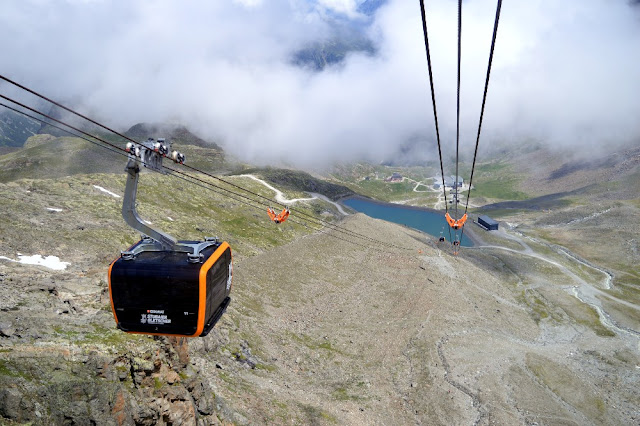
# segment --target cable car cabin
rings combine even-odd
[[[109,289],[113,313],[118,328],[126,332],[159,335],[170,335],[194,337],[207,335],[223,314],[230,301],[229,296],[232,284],[232,255],[230,246],[225,242],[219,242],[217,238],[205,237],[204,241],[180,241],[156,228],[139,217],[136,208],[136,197],[141,167],[164,173],[162,161],[171,150],[169,141],[150,138],[144,143],[127,142],[128,161],[125,169],[127,176],[122,211],[124,221],[143,235],[143,239],[126,251],[110,265],[108,275]],[[183,163],[186,158],[174,150],[170,157],[176,162]]]
[[[194,262],[189,260],[186,253],[168,250],[162,251],[142,251],[134,256],[121,256],[110,265],[108,276],[112,309],[118,328],[126,332],[160,335],[173,335],[194,337],[207,335],[222,315],[229,303],[232,283],[232,255],[230,246],[225,242],[215,242],[200,251],[202,261]],[[137,247],[145,243],[144,239],[130,248],[128,253],[134,252]],[[193,243],[180,241],[184,244]]]

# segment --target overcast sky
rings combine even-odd
[[[251,0],[181,1],[24,0],[0,2],[0,73],[123,131],[137,122],[180,122],[246,161],[283,162],[302,167],[342,159],[384,160],[409,140],[422,141],[433,149],[435,136],[418,0],[390,0],[370,17],[358,13],[359,0]],[[585,148],[640,141],[640,9],[627,0],[507,0],[503,5],[481,141],[483,147],[535,139],[556,145]],[[462,118],[462,145],[470,157],[475,139],[496,5],[494,0],[466,0],[463,5]],[[426,1],[441,133],[448,153],[455,142],[457,2],[450,0]],[[335,21],[356,25],[374,43],[376,54],[353,53],[339,64],[317,71],[292,64],[294,52],[330,35]],[[0,93],[10,93],[5,84],[0,84]]]

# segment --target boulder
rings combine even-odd
[[[10,323],[8,322],[4,322],[0,323],[0,336],[5,337],[10,337],[14,335],[16,331],[15,327]]]
[[[15,421],[21,421],[26,420],[23,416],[21,407],[22,395],[18,389],[14,388],[7,388],[3,389],[0,389],[0,417],[6,418]]]

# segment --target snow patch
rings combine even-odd
[[[171,219],[173,218],[167,216],[167,219],[173,222],[174,220],[175,219]]]
[[[103,192],[116,198],[121,198],[121,196],[110,191],[102,187],[97,185],[93,185],[93,187]]]
[[[62,212],[63,210],[64,209],[58,208],[47,207],[47,210],[54,212]]]
[[[48,256],[43,258],[41,255],[36,255],[30,256],[18,254],[19,259],[15,260],[4,256],[0,256],[0,260],[1,259],[24,264],[36,265],[40,265],[55,270],[65,270],[68,265],[70,265],[70,262],[61,262],[57,256]]]

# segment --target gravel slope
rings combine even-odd
[[[164,338],[133,337],[115,330],[106,292],[106,265],[132,237],[119,218],[119,201],[93,187],[121,188],[121,177],[102,175],[75,179],[25,181],[0,186],[4,219],[0,234],[4,255],[15,258],[14,252],[58,256],[72,265],[63,272],[1,260],[0,270],[0,423],[44,424],[106,422],[117,414],[122,424],[209,424],[214,423],[269,424],[636,424],[640,418],[640,351],[636,335],[611,330],[601,323],[596,312],[571,294],[572,276],[601,283],[604,275],[574,263],[567,255],[555,254],[542,244],[528,242],[531,249],[562,264],[570,273],[548,262],[508,250],[464,250],[456,257],[415,231],[358,214],[347,216],[341,225],[397,248],[361,241],[364,247],[336,238],[332,231],[307,234],[288,222],[278,227],[247,227],[246,236],[237,236],[244,253],[236,257],[233,300],[227,313],[208,338],[189,340],[188,346],[174,346]],[[169,215],[177,221],[165,225],[190,227],[189,211],[154,209],[157,218]],[[263,242],[267,236],[291,242],[252,249],[249,237]],[[482,233],[488,244],[522,250],[517,241],[501,241]],[[241,231],[253,216],[246,215]],[[200,198],[190,193],[192,203]]]
[[[640,379],[638,351],[625,336],[601,337],[569,315],[581,303],[560,289],[546,291],[546,302],[560,319],[541,320],[523,295],[516,276],[504,280],[502,273],[489,273],[462,256],[456,257],[422,242],[426,237],[411,230],[356,214],[343,221],[349,229],[408,249],[377,247],[364,250],[325,234],[310,235],[276,250],[243,260],[236,268],[235,307],[218,332],[226,344],[221,350],[240,344],[253,360],[238,367],[238,355],[216,361],[229,376],[223,381],[216,373],[209,376],[215,388],[252,422],[372,424],[633,424],[640,416],[637,410],[640,399],[635,384]],[[203,366],[212,359],[197,346],[194,350]]]

